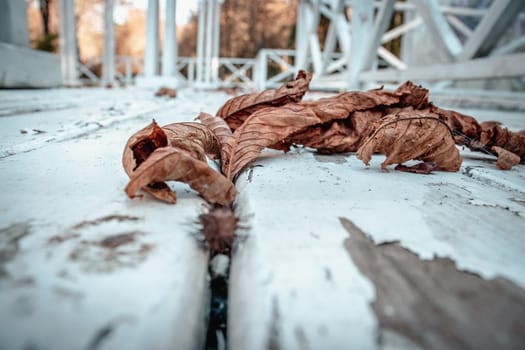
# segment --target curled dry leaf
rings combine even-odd
[[[231,204],[235,197],[236,191],[232,182],[216,171],[209,167],[207,163],[197,159],[187,152],[183,150],[171,147],[163,147],[155,150],[146,161],[143,162],[132,175],[130,180],[125,189],[126,192],[130,198],[134,197],[137,191],[151,183],[156,183],[169,180],[179,181],[187,183],[194,189],[201,194],[204,199],[210,203],[216,203],[226,206]]]
[[[161,128],[155,121],[130,137],[124,149],[123,158],[123,167],[130,178],[135,171],[156,149],[167,146],[176,147],[186,151],[193,157],[202,161],[206,162],[206,153],[217,157],[220,153],[220,147],[219,142],[213,133],[205,126],[199,123],[175,123],[167,125]],[[160,181],[146,184],[143,190],[158,199],[171,203],[176,203],[176,196],[166,183]]]
[[[156,148],[167,146],[168,142],[167,136],[154,120],[151,124],[140,130],[130,137],[124,149],[122,161],[124,169],[130,178],[139,165],[143,163],[153,152]],[[147,184],[143,190],[158,199],[172,204],[176,203],[176,194],[163,182]]]
[[[156,148],[167,146],[168,142],[167,137],[163,130],[157,124],[154,119],[151,124],[140,130],[131,136],[128,140],[125,146],[122,159],[123,166],[129,177],[132,173]]]
[[[205,113],[201,112],[197,118],[209,129],[214,133],[218,140],[220,144],[221,154],[221,158],[223,162],[227,162],[229,158],[231,151],[229,144],[230,139],[232,138],[232,134],[231,130],[224,120],[218,117]]]
[[[271,106],[275,107],[284,105],[288,103],[299,102],[308,90],[312,74],[301,70],[294,81],[288,82],[277,89],[271,89],[265,90],[259,93],[255,93],[247,94],[235,97],[227,101],[218,111],[216,115],[224,119],[233,131],[236,129],[253,113],[259,109]]]
[[[422,113],[418,112],[402,113],[383,117],[375,131],[361,146],[357,152],[357,157],[368,165],[373,153],[378,152],[386,154],[388,158],[380,165],[384,170],[388,164],[400,164],[409,160],[421,160],[425,162],[433,162],[437,164],[440,170],[449,171],[458,171],[462,161],[458,151],[455,146],[454,140],[451,131],[446,123],[433,114]]]
[[[493,148],[493,146],[500,147],[519,156],[521,161],[525,161],[525,134],[522,132],[513,132],[495,122],[480,123],[481,130],[479,138],[480,144],[488,148]]]
[[[492,149],[498,156],[498,158],[496,164],[497,167],[502,170],[508,170],[512,169],[512,167],[520,163],[520,157],[517,155],[507,150],[497,146],[493,146]]]

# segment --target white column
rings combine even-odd
[[[72,86],[79,84],[77,66],[78,59],[77,54],[75,13],[74,0],[60,0],[60,52],[62,76],[63,85]]]
[[[162,73],[163,77],[174,77],[176,74],[177,46],[176,29],[176,0],[166,0],[165,27],[163,50],[162,67]]]
[[[148,0],[147,16],[146,41],[146,47],[144,61],[144,76],[147,78],[152,77],[158,75],[158,27],[159,7],[158,0]]]
[[[205,63],[205,75],[204,77],[205,83],[210,84],[211,82],[211,69],[212,47],[212,40],[213,18],[214,0],[207,0],[206,26],[206,40]]]
[[[104,41],[103,64],[103,74],[102,81],[104,85],[115,85],[115,37],[113,16],[114,4],[114,0],[105,0],[104,23]]]
[[[306,0],[299,0],[297,9],[296,32],[296,48],[295,67],[297,71],[302,69],[306,69],[308,47],[308,43],[307,30],[308,30],[306,21],[307,13],[309,10],[308,5]]]
[[[197,80],[196,78],[198,84],[202,83],[203,79],[204,47],[204,38],[205,24],[206,0],[199,0],[198,9],[198,29],[197,52]]]
[[[218,84],[219,78],[218,73],[219,75],[219,68],[220,46],[220,17],[221,19],[220,12],[221,8],[222,0],[214,0],[214,14],[213,45],[212,60],[211,64],[212,72],[212,79],[215,84]]]

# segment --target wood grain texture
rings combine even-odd
[[[74,110],[51,111],[0,118],[1,150],[20,150],[28,139],[45,138],[41,144],[35,144],[0,161],[0,190],[3,194],[0,203],[0,349],[36,349],[172,349],[175,343],[181,348],[203,348],[208,300],[208,254],[201,249],[194,236],[199,226],[193,223],[202,211],[203,200],[187,185],[176,183],[171,188],[180,192],[178,208],[146,199],[130,201],[122,190],[128,180],[119,160],[124,145],[129,136],[155,118],[162,123],[192,120],[201,108],[190,102],[181,108],[173,108],[179,104],[195,98],[182,92],[177,101],[154,101],[150,91],[90,89],[80,90],[69,89],[52,91],[64,101],[74,100],[80,107]],[[45,99],[48,91],[2,91],[1,95],[14,103],[41,96]],[[216,108],[224,102],[226,95],[200,96],[203,103]],[[21,128],[46,130],[41,134],[35,135],[19,133]],[[102,125],[83,126],[95,120]],[[156,114],[143,113],[141,106]],[[70,130],[71,139],[62,136]]]

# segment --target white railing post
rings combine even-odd
[[[255,78],[256,88],[259,90],[263,90],[266,88],[267,70],[267,52],[264,48],[258,52],[258,54],[256,60]]]
[[[74,8],[74,0],[60,0],[59,4],[60,6],[60,53],[62,77],[63,84],[67,86],[76,86],[80,84],[79,80],[78,69],[77,43],[76,32],[76,22]]]
[[[176,65],[177,61],[177,49],[176,26],[176,0],[166,0],[164,35],[162,63],[162,77],[171,80],[175,80],[177,71]]]
[[[197,50],[197,58],[196,65],[197,65],[196,69],[197,77],[196,75],[197,84],[201,84],[204,76],[203,72],[204,60],[204,40],[205,22],[206,4],[207,0],[199,0],[198,7],[198,27]]]
[[[144,59],[144,77],[149,78],[158,75],[158,25],[159,7],[158,0],[148,0],[147,16],[146,27],[146,47]]]
[[[126,85],[131,85],[133,81],[132,72],[132,58],[129,56],[125,56],[125,81]]]
[[[104,43],[103,62],[102,66],[103,70],[102,84],[108,86],[113,86],[115,83],[115,37],[113,17],[114,4],[114,0],[106,0],[104,8]]]

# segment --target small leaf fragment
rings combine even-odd
[[[498,158],[496,164],[497,167],[502,170],[511,170],[513,166],[518,165],[520,162],[520,157],[517,155],[501,147],[497,146],[493,146],[492,149],[498,156]]]
[[[422,162],[411,166],[407,166],[400,164],[397,165],[394,169],[398,171],[405,172],[420,174],[430,174],[434,171],[439,170],[439,166],[436,163],[432,162]]]

